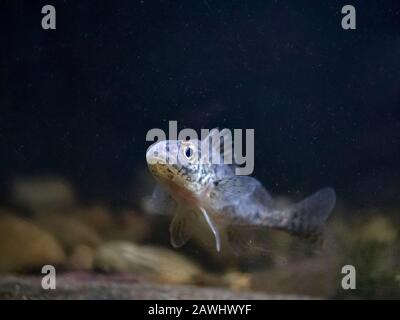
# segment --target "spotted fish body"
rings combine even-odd
[[[218,225],[222,224],[238,226],[246,226],[267,227],[284,230],[304,238],[315,239],[320,237],[324,224],[335,204],[335,192],[330,188],[324,188],[304,200],[285,209],[278,209],[271,197],[259,181],[252,177],[235,175],[233,167],[222,162],[222,156],[218,154],[220,162],[211,161],[209,152],[203,152],[209,148],[204,146],[212,135],[218,134],[218,130],[213,129],[205,140],[192,140],[188,141],[174,140],[160,141],[149,147],[146,156],[149,169],[162,188],[171,196],[175,203],[175,213],[170,226],[171,244],[175,247],[179,247],[186,243],[191,237],[191,232],[188,221],[194,218],[202,217],[215,237],[216,250],[220,251],[220,234]]]

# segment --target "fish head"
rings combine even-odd
[[[201,156],[201,140],[165,140],[156,142],[148,148],[146,155],[146,160],[151,174],[161,183],[174,191],[193,192],[198,192],[205,188],[205,183],[209,174],[210,165],[204,162]]]

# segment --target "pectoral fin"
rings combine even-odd
[[[221,244],[220,234],[217,227],[213,222],[209,216],[204,208],[200,208],[201,211],[205,220],[210,228],[214,236],[216,245],[216,249],[219,253],[220,250]]]
[[[190,239],[192,235],[191,228],[198,227],[199,225],[199,218],[203,217],[206,224],[210,229],[215,239],[216,249],[219,253],[221,245],[220,234],[217,227],[211,219],[208,214],[204,208],[199,208],[199,210],[194,210],[188,209],[182,206],[178,206],[178,207],[170,225],[169,232],[170,230],[170,240],[171,244],[174,248],[178,248],[184,245]]]
[[[169,194],[159,186],[156,186],[153,191],[152,195],[145,197],[143,203],[144,209],[147,213],[151,214],[170,215],[172,214],[176,206],[175,202]]]
[[[174,248],[178,248],[182,246],[187,243],[187,242],[191,237],[190,231],[188,225],[188,220],[190,217],[189,215],[193,214],[191,211],[186,211],[183,207],[179,206],[173,218],[169,228],[170,234],[170,240],[171,244]]]

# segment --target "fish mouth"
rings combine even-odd
[[[150,166],[165,165],[167,164],[167,160],[160,157],[156,157],[153,155],[149,155],[151,156],[146,156],[146,160],[148,165]]]
[[[157,150],[154,150],[150,147],[146,154],[146,160],[149,166],[152,165],[163,164],[167,164],[167,160],[165,156],[164,158]]]

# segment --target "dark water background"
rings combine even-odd
[[[0,36],[0,139],[1,151],[0,180],[3,199],[7,199],[8,182],[16,176],[48,174],[62,175],[72,181],[81,194],[90,197],[104,197],[125,201],[129,197],[127,191],[145,165],[146,131],[155,127],[167,130],[168,120],[177,120],[180,128],[254,128],[256,135],[255,175],[274,193],[302,192],[307,193],[325,185],[332,185],[341,197],[357,204],[368,206],[397,203],[400,172],[400,6],[399,1],[351,1],[357,11],[357,30],[346,31],[341,28],[341,7],[347,3],[339,1],[228,1],[115,1],[51,1],[57,11],[57,31],[41,30],[41,7],[49,1],[1,1]]]

